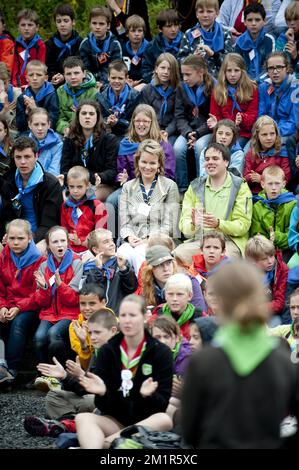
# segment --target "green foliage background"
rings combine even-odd
[[[69,3],[74,9],[76,13],[76,30],[84,36],[88,31],[88,17],[91,7],[105,4],[105,0],[68,0],[64,1],[54,0],[39,0],[35,1],[29,0],[9,0],[4,3],[4,1],[2,2],[1,9],[4,13],[6,20],[6,27],[14,36],[18,35],[16,20],[17,12],[24,8],[29,8],[34,10],[38,13],[40,20],[40,26],[39,33],[44,40],[46,40],[52,35],[55,30],[55,27],[53,19],[53,11],[58,4]],[[170,2],[167,0],[150,0],[147,2],[148,6],[152,35],[157,32],[155,21],[157,14],[164,8],[168,8]]]

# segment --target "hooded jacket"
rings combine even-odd
[[[75,116],[74,107],[74,102],[72,97],[66,92],[64,87],[68,84],[64,84],[57,89],[57,93],[59,101],[59,116],[57,124],[57,132],[63,135],[65,128],[68,127]],[[81,92],[79,91],[84,90],[84,92],[78,96],[77,100],[79,103],[83,100],[88,99],[95,99],[97,94],[96,83],[95,77],[87,70],[85,78],[81,84],[76,87],[69,89],[74,93]]]

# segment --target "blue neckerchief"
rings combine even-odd
[[[228,97],[230,97],[233,102],[232,113],[234,113],[234,110],[237,109],[238,113],[239,111],[240,113],[241,109],[237,101],[237,89],[234,87],[230,85],[227,86],[228,93]]]
[[[141,57],[142,57],[145,50],[147,48],[148,42],[146,39],[143,39],[143,40],[140,47],[139,48],[136,53],[133,52],[130,41],[127,41],[125,45],[126,50],[128,53],[129,57],[131,57],[131,60],[135,59],[137,63]]]
[[[33,139],[35,142],[38,148],[38,154],[40,155],[43,151],[52,147],[62,141],[61,140],[59,136],[54,130],[50,128],[47,133],[44,139],[42,140],[38,140],[31,131],[28,136]]]
[[[122,156],[134,154],[137,150],[139,145],[139,143],[134,142],[130,142],[127,137],[126,137],[121,140],[118,153],[119,156]]]
[[[193,106],[198,107],[206,101],[206,96],[205,98],[204,91],[205,87],[204,83],[200,85],[196,88],[196,92],[194,94],[194,90],[185,83],[183,83],[183,87],[187,95],[189,100],[193,105]]]
[[[85,198],[79,201],[74,201],[70,196],[65,202],[65,206],[67,207],[71,207],[72,209],[71,217],[73,222],[74,222],[74,225],[77,226],[79,220],[77,212],[77,208],[84,204],[85,204],[86,201],[90,200],[94,200],[96,199],[95,195],[90,195],[89,197],[85,197]]]
[[[111,86],[108,87],[108,99],[109,103],[111,106],[110,111],[112,111],[117,117],[121,115],[124,111],[126,106],[126,102],[128,98],[128,96],[130,92],[130,88],[128,84],[126,84],[124,88],[121,92],[119,96],[117,98]]]
[[[292,81],[292,77],[288,75],[286,77],[280,86],[275,86],[277,85],[273,84],[272,85],[274,91],[273,95],[274,95],[272,100],[270,100],[270,107],[271,111],[270,115],[274,120],[278,121],[279,119],[277,115],[277,109],[281,99],[282,95],[290,88]]]
[[[33,97],[35,101],[37,104],[43,100],[46,96],[55,92],[55,89],[51,82],[46,81],[40,89],[36,94],[33,93],[31,87],[27,87],[23,93],[25,95],[31,97]]]
[[[162,85],[155,85],[155,83],[153,79],[151,82],[152,87],[158,92],[158,93],[163,99],[162,105],[160,111],[160,118],[162,119],[165,114],[167,111],[167,99],[174,93],[174,89],[170,86],[166,89],[163,88]]]
[[[264,275],[263,281],[265,286],[271,286],[274,280],[275,270],[275,265],[274,268],[270,271],[266,271]]]
[[[109,49],[110,43],[112,37],[112,33],[110,32],[109,31],[108,36],[104,41],[102,50],[98,45],[97,40],[94,34],[93,33],[89,33],[88,36],[88,40],[90,44],[92,51],[93,54],[98,54],[107,53]]]
[[[15,177],[15,182],[18,189],[18,193],[15,197],[14,200],[20,200],[22,196],[31,193],[36,187],[39,183],[43,181],[44,175],[41,165],[37,162],[33,171],[31,175],[25,188],[23,188],[23,181],[18,169],[16,170]]]
[[[259,152],[259,156],[262,158],[273,157],[273,156],[284,157],[288,157],[287,150],[285,145],[282,145],[282,146],[279,152],[277,152],[277,150],[273,148],[266,151],[263,151]]]
[[[80,154],[82,162],[83,162],[85,168],[87,165],[87,160],[89,156],[89,152],[93,147],[93,134],[91,134],[91,135],[87,141],[84,146],[81,150],[81,154]]]
[[[201,35],[202,35],[205,44],[209,46],[216,53],[221,51],[224,50],[224,36],[223,29],[221,25],[221,24],[216,21],[214,21],[212,31],[207,31],[203,28],[200,26]]]
[[[179,52],[181,40],[183,35],[181,31],[179,31],[175,38],[170,42],[169,43],[163,34],[162,33],[162,38],[164,45],[164,51],[166,52],[170,52],[174,54]]]
[[[252,200],[253,198],[253,202],[261,201],[261,202],[269,207],[271,207],[271,205],[277,206],[281,204],[283,204],[296,200],[296,196],[292,193],[291,192],[288,192],[280,194],[275,198],[271,199],[268,199],[258,195],[253,195]]]
[[[7,158],[8,155],[7,154],[4,149],[3,145],[1,143],[0,146],[0,155],[6,158]]]
[[[56,269],[54,258],[54,256],[51,252],[48,256],[47,261],[47,265],[51,273],[55,274],[56,270],[58,269],[59,274],[64,274],[68,268],[72,265],[74,254],[71,249],[67,249],[62,260]],[[55,293],[57,288],[55,282],[54,282],[51,289],[51,296],[54,296]]]
[[[67,83],[66,82],[63,86],[64,89],[67,94],[72,97],[73,101],[73,105],[77,108],[79,104],[77,98],[84,93],[85,93],[86,89],[84,88],[79,89],[77,92],[73,92]]]
[[[142,180],[142,178],[140,175],[140,187],[145,204],[150,205],[150,201],[151,197],[156,185],[157,181],[157,176],[156,174],[155,178],[152,183],[150,189],[148,193],[146,193],[145,187]]]
[[[72,39],[65,42],[61,41],[57,36],[54,36],[53,39],[54,43],[61,51],[59,55],[58,56],[57,61],[59,61],[62,57],[64,55],[68,53],[68,55],[72,55],[72,53],[71,48],[80,40],[79,36],[77,36]]]
[[[106,280],[111,280],[113,277],[115,270],[110,268],[115,264],[116,260],[116,256],[114,256],[107,261],[107,262],[102,264],[102,268],[100,268],[104,271],[105,277],[108,279]]]
[[[288,271],[288,281],[287,281],[290,285],[294,286],[294,288],[298,286],[299,272],[299,265],[298,265]]]
[[[164,288],[160,288],[156,282],[154,282],[155,297],[158,305],[166,302],[165,296],[165,292]]]
[[[13,102],[14,98],[14,89],[12,84],[10,84],[8,85],[7,94],[8,102],[11,103]],[[0,110],[1,112],[4,107],[4,104],[2,103],[0,103]]]
[[[24,47],[25,51],[24,62],[23,66],[21,70],[21,74],[23,74],[25,72],[29,57],[29,53],[30,49],[34,47],[41,38],[39,35],[35,34],[34,36],[29,43],[29,44],[26,43],[22,37],[22,35],[19,35],[16,40],[16,44],[17,43]]]
[[[20,256],[16,256],[14,252],[10,249],[10,255],[13,262],[18,272],[17,271],[17,276],[16,276],[19,282],[21,279],[21,271],[25,268],[36,262],[37,260],[41,258],[41,254],[39,250],[37,248],[33,240],[32,239],[29,243],[27,249],[22,252]]]
[[[230,149],[231,154],[232,154],[238,151],[243,151],[243,150],[239,142],[237,141],[236,140],[235,144],[232,145]]]
[[[83,272],[84,274],[88,271],[92,269],[97,269],[97,267],[95,263],[95,261],[91,260],[88,261],[84,263],[83,264]]]
[[[260,69],[259,56],[259,49],[263,42],[265,35],[265,31],[263,27],[254,42],[248,30],[239,37],[236,44],[243,50],[247,52],[254,50],[254,57],[252,63],[252,67],[250,63],[249,70],[253,76],[258,77],[261,71]]]

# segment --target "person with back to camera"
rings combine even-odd
[[[186,443],[198,449],[210,448],[259,448],[276,449],[282,447],[282,440],[280,436],[280,424],[286,415],[291,413],[299,420],[299,380],[298,365],[291,362],[289,349],[277,338],[268,336],[265,327],[269,316],[262,275],[256,268],[243,261],[237,261],[225,266],[208,280],[214,290],[219,302],[218,314],[222,324],[215,336],[212,344],[195,354],[191,359],[185,375],[185,385],[182,395],[182,432]]]

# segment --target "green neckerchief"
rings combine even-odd
[[[172,349],[173,360],[175,361],[178,355],[180,349],[181,343],[181,341],[177,342],[173,350]]]
[[[192,318],[194,314],[195,308],[192,304],[188,303],[186,308],[184,312],[180,315],[178,319],[176,319],[177,322],[179,326],[182,326]],[[168,304],[164,304],[162,308],[163,314],[169,316],[173,316],[173,315]]]
[[[229,358],[233,369],[239,376],[246,376],[250,374],[270,353],[278,344],[278,339],[267,335],[266,329],[267,328],[259,324],[253,324],[245,331],[241,329],[239,324],[235,323],[230,323],[220,328],[219,328],[215,335],[213,342],[216,346],[220,346],[225,352]]]

